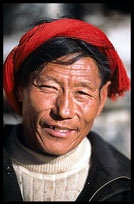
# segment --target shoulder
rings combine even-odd
[[[4,141],[4,146],[5,146],[7,141],[11,135],[14,129],[15,130],[18,132],[19,130],[19,133],[22,132],[22,124],[15,124],[17,125],[11,124],[5,124],[3,128],[3,133],[4,139],[3,137]]]
[[[96,133],[91,131],[88,136],[89,141],[90,140],[92,147],[92,154],[93,158],[95,158],[97,162],[99,162],[108,172],[108,173],[117,174],[116,176],[124,175],[130,177],[130,163],[131,165],[130,159],[129,159],[124,155],[120,152],[114,147],[103,139],[102,138],[101,136]]]
[[[3,158],[3,164],[4,162],[3,167],[3,197],[4,201],[22,201],[22,198],[21,193],[19,187],[19,186],[15,172],[13,168],[11,160],[8,153],[4,147]]]
[[[15,128],[15,125],[9,124],[5,124],[3,128],[4,130],[4,136],[7,135],[9,135],[11,132],[13,128],[14,126]]]
[[[22,201],[22,197],[21,194],[17,180],[17,178],[14,169],[12,165],[12,162],[9,154],[7,150],[8,149],[7,147],[8,139],[10,136],[13,130],[16,126],[17,125],[4,125],[4,139],[3,156],[3,191],[4,201]]]
[[[130,201],[131,199],[131,191],[130,164],[130,160],[122,154],[111,145],[109,144],[101,138],[98,134],[94,132],[90,132],[88,136],[87,136],[91,143],[92,150],[90,164],[91,164],[87,180],[84,189],[80,195],[78,199],[80,201],[88,201],[86,200],[93,201]]]

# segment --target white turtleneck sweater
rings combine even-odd
[[[89,141],[86,137],[82,141],[77,147],[66,154],[61,156],[48,156],[34,152],[34,151],[29,149],[22,144],[20,142],[17,137],[16,130],[14,129],[10,138],[9,147],[9,152],[11,156],[12,160],[13,166],[15,170],[20,188],[22,195],[24,201],[75,201],[78,196],[82,190],[86,181],[88,174],[90,163],[91,150],[91,146]]]

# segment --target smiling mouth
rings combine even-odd
[[[50,125],[45,124],[45,127],[43,128],[51,130],[55,132],[62,133],[64,134],[74,132],[75,131],[76,132],[79,130],[77,128],[73,129],[65,127],[58,126]]]
[[[63,132],[67,132],[71,130],[69,129],[63,128],[59,128],[55,126],[49,126],[49,128],[54,130],[56,131]]]

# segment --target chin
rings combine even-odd
[[[57,149],[59,150],[51,150],[43,151],[46,153],[50,155],[60,156],[65,154],[71,150],[65,151],[67,150],[61,150]]]
[[[54,147],[48,148],[49,147],[45,148],[42,148],[42,151],[47,154],[49,155],[60,156],[65,154],[72,150],[72,148],[68,148],[66,149],[62,147],[61,148],[57,147],[58,148]]]

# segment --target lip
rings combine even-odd
[[[45,126],[43,127],[48,134],[54,137],[67,137],[71,135],[73,133],[79,131],[77,129],[73,129],[72,127],[72,129],[67,127],[62,126],[52,125],[45,124]],[[54,129],[51,127],[56,127]]]

